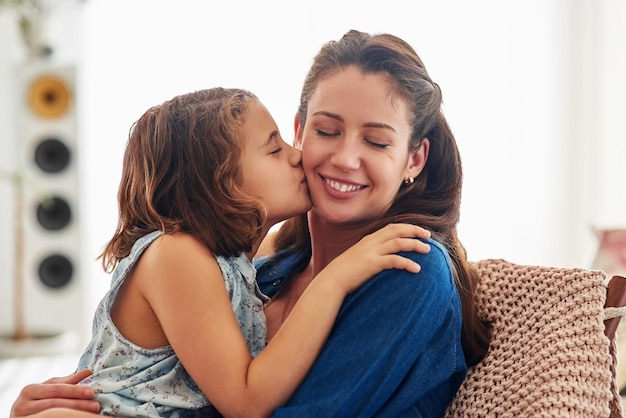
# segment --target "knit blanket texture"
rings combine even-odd
[[[446,413],[446,417],[585,417],[623,417],[623,410],[616,386],[616,349],[615,340],[611,341],[604,335],[604,306],[607,286],[605,273],[591,270],[518,265],[501,259],[490,259],[474,263],[481,277],[477,293],[479,316],[492,322],[492,341],[486,357],[470,370]]]

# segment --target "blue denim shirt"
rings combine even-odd
[[[346,298],[327,342],[311,370],[287,404],[275,411],[273,417],[360,417],[441,417],[466,374],[466,366],[460,341],[462,316],[459,296],[452,277],[450,260],[447,251],[437,242],[430,240],[431,250],[428,254],[401,253],[422,265],[422,271],[417,274],[395,269],[383,271]],[[257,280],[262,292],[271,297],[283,281],[291,279],[293,268],[302,257],[309,258],[309,253],[291,253],[277,263],[270,263],[267,258],[256,260]]]

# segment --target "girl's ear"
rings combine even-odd
[[[294,131],[295,135],[294,140],[294,147],[301,149],[302,147],[302,138],[303,134],[299,116],[297,114],[294,119]]]
[[[420,174],[424,167],[426,163],[428,157],[430,144],[428,138],[423,138],[422,143],[417,151],[410,155],[407,167],[407,176],[412,178],[416,178]]]

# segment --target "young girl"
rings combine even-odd
[[[266,416],[286,402],[309,370],[328,335],[344,297],[370,277],[388,267],[418,272],[418,264],[395,253],[402,251],[426,251],[424,243],[413,238],[428,236],[424,230],[413,225],[393,224],[361,240],[317,275],[282,326],[266,347],[266,327],[262,304],[269,300],[259,292],[251,259],[271,225],[311,209],[311,204],[301,162],[301,152],[283,142],[273,118],[257,98],[247,90],[215,88],[178,96],[147,111],[135,124],[129,136],[119,191],[119,220],[117,231],[102,253],[104,269],[113,271],[112,286],[98,307],[93,323],[93,338],[79,362],[79,368],[90,368],[94,373],[81,383],[95,388],[102,414],[133,417],[232,416]]]

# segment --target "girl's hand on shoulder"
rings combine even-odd
[[[430,237],[430,232],[416,225],[400,223],[396,224],[390,224],[366,236],[335,259],[329,265],[342,271],[332,274],[345,289],[346,293],[351,293],[373,276],[386,269],[397,269],[406,270],[413,273],[417,273],[422,269],[419,264],[408,258],[397,254],[403,251],[411,252],[426,253],[430,251],[430,245],[417,238],[426,239]]]
[[[99,403],[93,399],[94,395],[94,391],[90,387],[75,385],[92,373],[88,370],[82,370],[68,376],[51,378],[43,383],[27,385],[22,389],[11,410],[10,418],[16,418],[30,416],[52,408],[64,408],[95,413],[99,411],[100,407]]]

